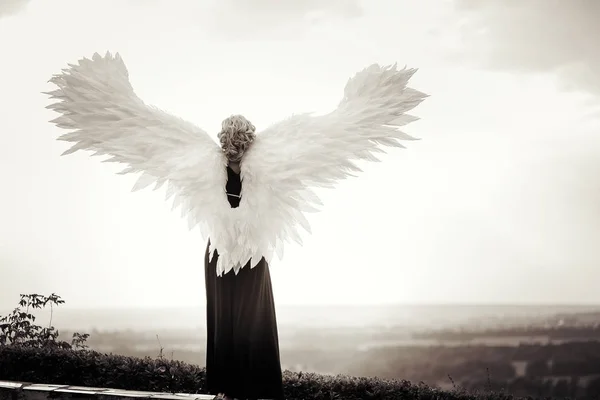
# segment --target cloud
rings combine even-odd
[[[6,16],[13,15],[19,12],[25,8],[30,1],[31,0],[2,0],[0,3],[0,18]]]
[[[462,18],[459,27],[460,44],[459,56],[471,58],[487,68],[496,70],[530,72],[552,73],[556,74],[563,89],[569,91],[581,91],[600,95],[600,52],[598,48],[598,38],[600,38],[600,0],[529,0],[525,1],[513,0],[454,0],[455,9]]]
[[[235,37],[259,36],[277,38],[300,33],[312,25],[331,20],[343,20],[361,16],[363,12],[358,0],[222,0],[213,7],[210,17],[209,23],[213,30],[230,38]]]

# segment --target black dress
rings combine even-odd
[[[268,264],[264,258],[252,270],[248,264],[235,275],[233,269],[219,278],[216,274],[217,253],[209,263],[209,250],[207,246],[205,257],[205,276],[207,300],[207,337],[206,370],[207,387],[210,394],[223,393],[228,396],[243,399],[283,399],[282,373],[279,354],[278,333],[274,300]],[[228,167],[228,181],[226,187],[231,207],[238,207],[240,199],[230,194],[239,196],[241,192],[240,176]]]

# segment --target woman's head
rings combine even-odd
[[[218,135],[222,149],[228,160],[232,162],[239,162],[248,148],[255,139],[255,126],[244,117],[240,115],[233,115],[222,121],[222,128]]]

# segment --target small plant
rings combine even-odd
[[[73,333],[72,338],[71,345],[73,349],[88,349],[88,347],[85,343],[89,337],[90,335],[86,333],[87,334],[83,334],[77,332]]]
[[[86,341],[90,334],[74,333],[72,339],[71,343],[59,340],[59,333],[52,324],[52,320],[54,307],[66,302],[59,296],[53,293],[48,296],[36,294],[21,294],[18,306],[9,314],[5,316],[0,316],[0,346],[17,345],[25,347],[32,347],[36,348],[49,347],[57,347],[65,349],[87,349]],[[36,316],[31,313],[31,310],[47,308],[48,304],[50,307],[50,320],[47,327],[35,324]]]

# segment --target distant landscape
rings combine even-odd
[[[514,395],[551,396],[600,395],[600,306],[328,306],[291,307],[279,306],[281,353],[283,368],[298,371],[404,379],[450,389],[457,387],[473,390],[504,390]],[[65,307],[54,312],[53,323],[63,335],[70,336],[73,331],[90,333],[88,343],[91,348],[102,352],[133,356],[163,356],[204,366],[205,349],[204,310],[198,308],[143,310],[79,310]],[[40,313],[40,319],[49,317]]]

